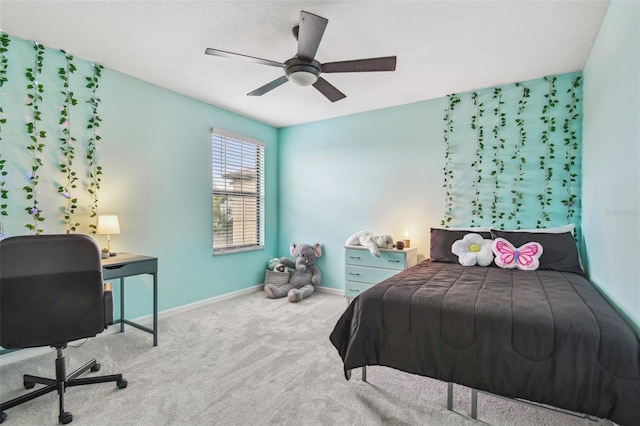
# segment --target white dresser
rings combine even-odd
[[[406,248],[402,250],[390,249],[380,249],[381,254],[379,258],[374,257],[366,248],[359,246],[345,246],[345,297],[352,298],[358,295],[374,285],[402,271],[417,264],[417,248]]]

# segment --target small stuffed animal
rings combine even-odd
[[[275,268],[279,263],[279,258],[270,257],[270,258],[267,265],[267,269],[270,270],[275,270]]]
[[[315,264],[316,259],[322,256],[321,246],[317,242],[313,247],[307,244],[303,244],[297,245],[293,243],[290,246],[290,253],[294,258],[293,262],[285,257],[280,258],[280,263],[293,271],[287,284],[280,285],[266,284],[264,290],[269,298],[280,298],[286,296],[290,302],[297,302],[311,295],[314,291],[316,286],[320,285],[321,279],[321,274],[319,269]]]
[[[376,257],[380,257],[380,253],[379,248],[393,248],[393,240],[391,236],[387,235],[376,235],[368,231],[361,231],[354,234],[346,241],[345,245],[350,246],[362,246],[368,248],[371,254]]]
[[[289,272],[289,268],[283,264],[282,263],[278,263],[274,266],[273,271],[278,272],[288,273]]]

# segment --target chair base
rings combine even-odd
[[[84,365],[66,377],[65,368],[65,360],[62,351],[63,347],[56,347],[57,352],[56,365],[56,379],[24,374],[23,379],[23,384],[26,389],[31,389],[37,384],[46,385],[44,387],[0,404],[0,423],[4,423],[8,415],[3,411],[29,401],[54,391],[57,391],[59,395],[59,422],[62,424],[68,424],[74,419],[71,413],[64,410],[64,395],[66,388],[76,386],[110,382],[116,382],[118,389],[123,389],[127,387],[127,381],[119,374],[82,378],[78,378],[80,375],[89,370],[95,372],[100,370],[100,364],[94,359]]]

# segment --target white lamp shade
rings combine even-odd
[[[118,215],[99,215],[98,218],[97,230],[97,234],[104,235],[120,234],[120,228],[118,219]]]

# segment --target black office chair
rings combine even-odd
[[[97,335],[113,323],[112,300],[111,291],[104,290],[99,249],[93,239],[85,235],[66,234],[62,235],[38,235],[11,237],[0,241],[0,345],[7,349],[50,346],[58,352],[55,364],[56,375],[54,379],[28,375],[23,376],[24,387],[28,390],[41,383],[45,387],[0,404],[0,424],[7,418],[5,410],[56,390],[59,395],[59,423],[66,424],[73,420],[72,414],[64,410],[64,393],[67,387],[115,381],[119,389],[126,388],[127,384],[121,374],[84,378],[77,377],[88,370],[99,371],[100,365],[94,359],[67,376],[63,351],[68,342]]]

